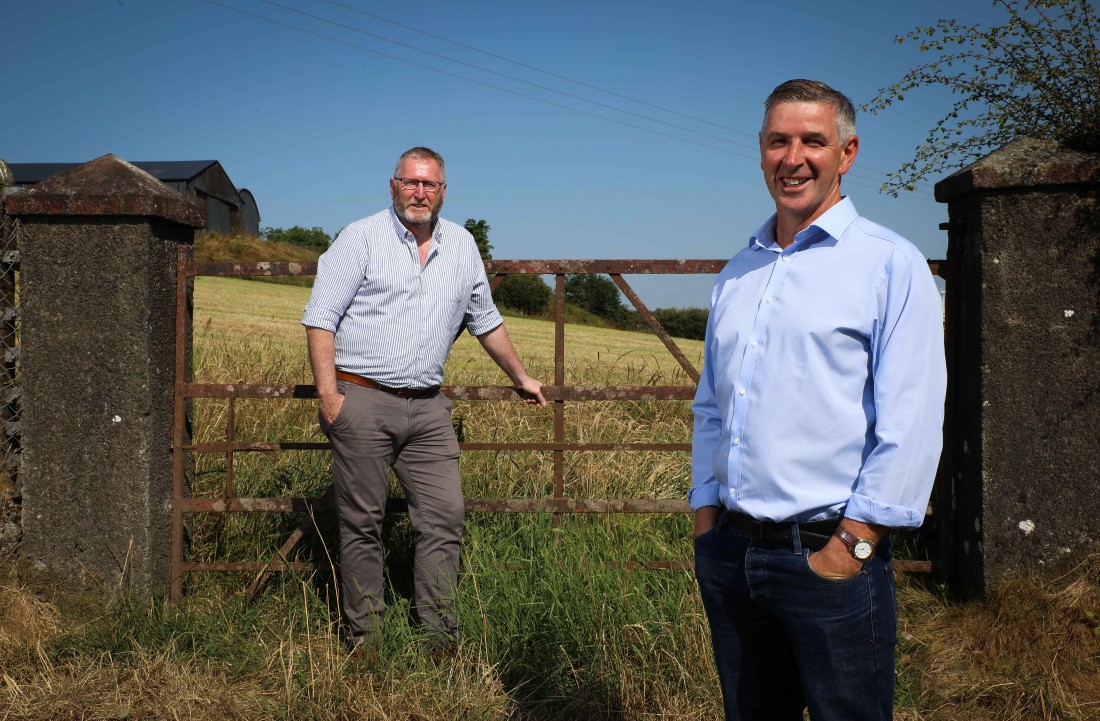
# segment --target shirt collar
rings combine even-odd
[[[398,238],[402,240],[411,239],[415,240],[409,230],[404,226],[396,212],[395,206],[391,204],[389,209],[391,220]],[[437,217],[434,223],[432,235],[434,240],[438,245],[442,245],[443,236],[442,225]]]
[[[820,240],[823,234],[839,240],[849,225],[856,220],[858,214],[851,199],[845,196],[814,221],[810,226],[796,234],[793,247]],[[748,245],[760,249],[776,248],[775,229],[778,214],[772,214],[750,237]]]

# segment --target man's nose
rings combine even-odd
[[[803,162],[803,149],[800,143],[796,141],[789,144],[787,150],[782,161],[788,166],[800,166]]]

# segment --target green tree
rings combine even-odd
[[[592,274],[571,274],[566,277],[565,290],[566,302],[588,311],[620,327],[631,325],[630,314],[621,301],[618,287],[608,277]]]
[[[916,148],[915,158],[890,175],[882,190],[896,197],[901,190],[912,190],[920,180],[962,166],[1018,138],[1030,137],[1055,141],[1065,147],[1092,152],[1100,151],[1100,52],[1098,48],[1099,23],[1091,0],[992,0],[1007,12],[1007,22],[997,26],[966,25],[946,19],[895,38],[896,43],[918,42],[920,51],[940,53],[936,60],[912,69],[899,81],[881,90],[875,99],[860,108],[875,114],[904,99],[912,89],[933,85],[945,86],[956,98],[949,112],[933,127],[924,143]]]
[[[540,276],[533,274],[511,274],[506,276],[493,294],[494,299],[497,304],[529,315],[539,315],[546,311],[554,297],[554,292],[546,284]]]
[[[489,243],[489,232],[491,228],[485,220],[477,220],[470,218],[465,221],[464,227],[474,238],[481,256],[484,261],[492,261],[491,251],[493,246]]]
[[[706,327],[709,314],[708,310],[699,308],[662,308],[654,310],[654,315],[669,334],[675,337],[689,339],[704,340]]]
[[[315,227],[308,229],[298,226],[294,226],[288,229],[266,227],[261,230],[261,237],[267,241],[288,243],[297,246],[321,250],[326,250],[333,239],[321,228]]]

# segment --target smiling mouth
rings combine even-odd
[[[800,186],[804,184],[810,180],[809,178],[785,178],[780,182],[786,187],[795,187]]]

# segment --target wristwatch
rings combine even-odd
[[[841,540],[855,559],[861,561],[865,561],[871,557],[875,550],[875,543],[870,540],[856,537],[838,525],[834,535]]]

